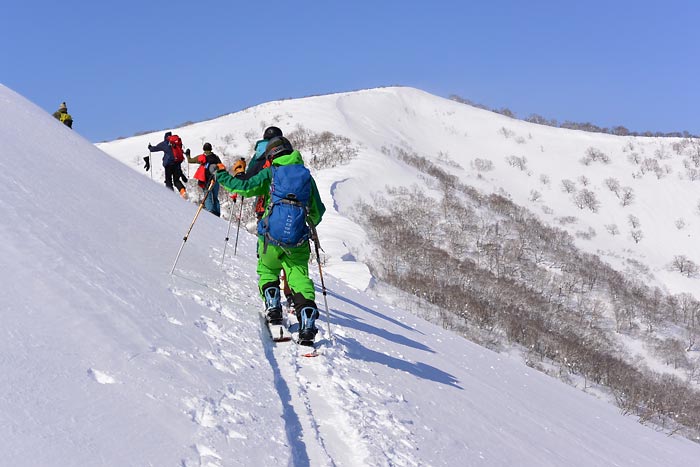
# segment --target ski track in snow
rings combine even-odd
[[[232,383],[223,388],[213,388],[217,395],[195,395],[183,401],[183,411],[200,428],[192,450],[198,455],[196,460],[183,460],[183,465],[229,466],[238,441],[246,441],[248,430],[236,429],[237,425],[255,423],[255,415],[236,411],[236,401],[253,399],[257,394],[239,390],[235,381],[240,369],[252,366],[267,366],[271,371],[284,425],[284,432],[271,437],[269,451],[287,452],[289,465],[336,467],[362,465],[385,466],[417,466],[413,456],[413,434],[407,427],[412,425],[411,420],[397,420],[388,408],[402,398],[381,386],[367,384],[364,374],[373,373],[366,363],[349,357],[346,345],[354,345],[353,333],[336,323],[332,328],[333,338],[329,339],[324,313],[319,321],[318,357],[305,357],[312,350],[289,342],[273,343],[255,315],[261,304],[254,277],[249,284],[236,283],[225,279],[219,284],[207,287],[208,294],[187,290],[186,285],[173,286],[170,291],[182,300],[188,299],[210,310],[211,316],[202,316],[193,323],[207,338],[210,346],[200,350],[198,358],[218,371],[230,375]],[[228,453],[214,449],[215,439],[223,435],[232,448]],[[245,341],[261,340],[262,355],[254,355],[250,349],[246,350]],[[257,326],[257,330],[243,338],[234,334],[230,328]],[[178,354],[170,349],[153,349],[163,355]],[[184,325],[173,317],[166,317],[173,324]],[[352,377],[355,372],[363,375],[363,380]],[[234,275],[227,271],[227,278]],[[284,461],[277,456],[276,462]]]

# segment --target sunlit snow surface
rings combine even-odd
[[[205,212],[198,218],[172,276],[168,273],[197,208],[104,153],[40,109],[0,85],[0,197],[3,331],[0,346],[0,464],[13,466],[160,465],[210,466],[249,465],[351,466],[368,465],[689,466],[698,462],[700,446],[644,427],[614,407],[384,303],[363,291],[370,278],[363,264],[348,260],[349,245],[363,242],[363,233],[332,206],[349,207],[354,192],[367,191],[367,182],[381,179],[378,166],[362,160],[316,175],[329,213],[319,230],[330,258],[326,279],[332,336],[327,331],[327,310],[322,310],[319,357],[304,358],[293,344],[271,345],[260,328],[253,236],[243,233],[235,257],[229,247],[223,269],[220,265],[227,223]],[[434,130],[425,122],[423,134],[397,135],[394,123],[410,116],[385,119],[379,112],[396,100],[424,105],[431,97],[414,90],[388,90],[366,93],[323,97],[316,100],[270,104],[244,112],[238,128],[233,120],[207,122],[178,131],[186,142],[213,135],[248,131],[276,112],[315,119],[333,130],[343,120],[367,131],[366,145],[401,136],[420,141]],[[148,140],[155,143],[158,134],[117,142],[134,170]],[[345,180],[335,199],[331,198],[331,186]]]

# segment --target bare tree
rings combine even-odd
[[[627,157],[628,161],[635,165],[637,165],[641,164],[642,159],[639,153],[635,152],[631,152]]]
[[[598,149],[593,147],[589,147],[586,151],[584,158],[580,159],[581,163],[587,166],[594,162],[601,162],[605,164],[610,164],[610,158],[604,153]]]
[[[542,196],[541,192],[538,191],[533,189],[534,190],[530,190],[530,201],[535,202],[539,201],[540,200]]]
[[[517,168],[522,171],[526,171],[527,169],[527,160],[524,156],[522,157],[514,156],[510,156],[506,158],[507,163],[511,166]]]
[[[480,172],[485,172],[493,170],[494,166],[493,162],[491,160],[487,159],[475,158],[472,163],[472,167],[476,170]]]
[[[628,206],[632,204],[635,198],[634,192],[632,188],[630,187],[623,187],[622,192],[620,196],[620,204],[624,207]]]
[[[699,269],[697,264],[688,258],[684,255],[677,255],[673,257],[671,265],[672,268],[680,273],[685,275],[690,278],[691,277],[695,277],[698,273]]]
[[[618,226],[615,224],[606,224],[605,227],[609,234],[613,235],[614,236],[621,234],[620,233]]]
[[[573,193],[576,191],[576,187],[575,182],[572,181],[568,179],[563,179],[561,183],[562,187],[562,190],[567,193]],[[699,201],[698,208],[699,214],[700,212],[700,203]]]
[[[640,230],[635,229],[630,232],[630,235],[634,242],[638,244],[642,239],[643,237],[643,232]]]
[[[590,190],[584,188],[577,193],[574,197],[574,201],[577,206],[581,209],[587,208],[593,212],[598,212],[600,204],[594,192]]]
[[[619,180],[611,177],[610,178],[606,178],[604,182],[607,187],[611,192],[615,193],[618,197],[619,199],[620,194],[619,194],[621,187]]]
[[[640,227],[640,223],[639,219],[635,216],[631,214],[628,217],[628,224],[629,224],[631,228],[636,229]]]

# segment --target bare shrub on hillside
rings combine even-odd
[[[577,238],[578,238],[586,240],[590,240],[594,238],[597,235],[595,229],[591,228],[590,226],[587,230],[583,231],[579,231],[575,232],[576,239]]]
[[[608,233],[611,235],[615,236],[620,234],[620,232],[618,226],[615,224],[606,224],[605,227]]]
[[[575,192],[576,191],[576,187],[575,182],[572,181],[568,179],[563,179],[561,182],[562,189],[565,193],[569,193],[570,194]]]
[[[682,218],[678,218],[674,223],[675,227],[679,230],[683,230],[686,226],[686,223],[684,219]]]
[[[475,158],[472,162],[471,167],[480,172],[486,172],[490,171],[494,169],[494,165],[492,161],[488,159]]]
[[[619,198],[620,198],[620,202],[621,206],[625,207],[630,205],[634,202],[635,196],[633,189],[630,187],[623,187],[622,192]]]
[[[502,127],[498,130],[498,134],[502,135],[505,139],[508,139],[514,136],[515,136],[515,132],[506,128],[507,127]]]
[[[671,157],[671,154],[663,143],[654,151],[654,155],[658,160],[663,160],[667,159]]]
[[[598,149],[594,147],[589,147],[586,151],[584,157],[579,160],[582,164],[588,166],[594,162],[600,162],[604,164],[609,164],[610,160],[609,156]]]
[[[439,151],[437,155],[437,160],[443,163],[448,165],[452,168],[458,169],[462,169],[462,166],[453,159],[450,156],[449,152],[443,151]]]
[[[353,159],[357,156],[359,151],[349,138],[326,131],[318,133],[306,128],[301,125],[297,125],[294,131],[287,134],[287,137],[290,141],[295,149],[299,149],[304,155],[309,164],[315,168],[329,168],[346,163]]]
[[[638,165],[642,163],[642,158],[640,154],[636,152],[632,152],[627,156],[627,160],[634,165]]]
[[[522,171],[527,171],[527,159],[523,156],[524,157],[512,156],[514,155],[506,157],[506,161],[509,165],[518,169]]]
[[[697,168],[691,165],[687,159],[684,159],[684,165],[686,172],[686,177],[691,181],[695,181],[700,179],[700,169]]]
[[[530,194],[529,199],[531,202],[536,202],[540,200],[542,196],[542,193],[538,191],[533,189],[534,190],[530,190]]]
[[[635,229],[630,231],[630,236],[635,243],[637,244],[642,240],[644,236],[642,231],[638,229]]]
[[[558,223],[561,225],[569,225],[574,224],[578,222],[577,218],[573,216],[565,216],[557,218]]]
[[[502,115],[512,118],[516,118],[516,114],[509,109],[510,108],[504,107],[499,109],[494,109],[493,111]]]
[[[700,269],[697,264],[688,258],[684,255],[678,255],[674,256],[670,266],[674,270],[688,277],[693,277],[697,276]]]
[[[662,170],[657,159],[651,158],[645,158],[640,165],[640,171],[643,175],[649,172],[655,173]]]
[[[617,345],[604,324],[609,308],[618,331],[636,331],[642,323],[653,330],[669,319],[697,323],[700,307],[694,309],[690,300],[675,299],[645,285],[639,278],[642,273],[634,272],[627,276],[610,268],[597,257],[576,249],[571,237],[564,231],[542,224],[535,215],[500,195],[484,195],[426,159],[411,153],[393,151],[395,155],[436,180],[432,183],[443,191],[441,201],[424,202],[427,195],[415,187],[392,190],[389,198],[379,196],[371,203],[358,203],[353,214],[377,247],[368,264],[376,277],[431,304],[440,312],[439,323],[464,331],[475,325],[488,335],[521,346],[532,366],[556,368],[564,381],[570,375],[579,376],[588,384],[603,385],[609,388],[622,410],[658,424],[673,422],[693,430],[700,428],[700,402],[687,383],[649,371],[616,350]],[[435,216],[436,204],[448,215]],[[406,222],[406,218],[419,219],[415,222]]]
[[[639,219],[635,216],[631,214],[629,215],[628,216],[628,223],[631,228],[636,229],[640,227],[640,223]]]
[[[579,209],[583,209],[586,208],[593,212],[598,212],[600,207],[600,203],[597,199],[595,192],[584,188],[578,192],[574,196],[574,202]]]
[[[616,179],[612,177],[608,178],[606,178],[604,182],[607,188],[612,192],[619,198],[619,194],[621,187],[619,180]]]
[[[549,176],[546,174],[541,174],[539,178],[540,183],[545,186],[549,186],[551,184],[551,180]]]
[[[673,338],[661,339],[653,339],[652,337],[651,342],[653,352],[657,357],[664,361],[665,364],[671,366],[675,369],[690,367],[690,362],[686,354],[683,343],[678,340]]]
[[[586,187],[590,185],[590,180],[584,175],[582,175],[578,177],[579,184],[580,182],[582,186]]]

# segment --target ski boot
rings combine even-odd
[[[301,309],[298,313],[298,316],[300,320],[299,343],[303,345],[312,345],[318,331],[315,325],[315,320],[319,317],[319,312],[315,307],[307,306]]]
[[[283,320],[283,316],[282,307],[280,301],[280,292],[279,288],[275,286],[272,286],[265,289],[263,292],[265,298],[266,312],[266,318],[269,324],[282,324]]]

